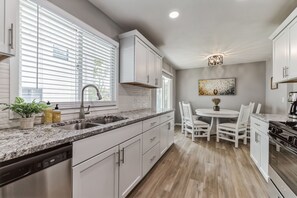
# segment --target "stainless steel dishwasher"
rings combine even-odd
[[[11,162],[8,164],[1,164],[0,169],[0,198],[71,198],[72,194],[72,180],[71,167],[72,149],[72,145],[64,145],[53,149],[42,151],[37,154],[26,157],[20,160]]]

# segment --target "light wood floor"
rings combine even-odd
[[[249,145],[243,145],[241,141],[238,149],[234,148],[234,144],[225,141],[215,142],[215,137],[212,137],[210,142],[206,142],[206,138],[198,138],[193,142],[180,133],[180,128],[178,127],[175,133],[175,143],[159,161],[154,167],[140,183],[127,197],[134,198],[195,198],[199,197],[212,198],[264,198],[268,197],[267,192],[267,184],[250,158],[249,153]]]

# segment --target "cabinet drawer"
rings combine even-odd
[[[162,123],[167,121],[171,119],[174,119],[174,111],[169,113],[168,113],[160,116],[160,122]]]
[[[80,140],[73,142],[73,161],[72,159],[73,166],[86,160],[94,156],[99,154],[108,149],[125,141],[142,133],[141,128],[142,128],[142,124],[143,123],[140,122],[120,128],[96,135]]]
[[[150,150],[144,155],[143,156],[143,176],[145,176],[148,172],[154,165],[158,160],[160,156],[160,147],[159,143],[157,144]]]
[[[269,125],[267,125],[269,124],[265,122],[255,118],[251,117],[251,128],[254,128],[258,130],[263,133],[267,134]]]
[[[143,154],[145,153],[156,144],[159,142],[160,138],[160,127],[158,126],[156,127],[152,129],[151,129],[143,134]]]
[[[156,117],[143,121],[143,130],[144,132],[152,128],[157,126],[158,124],[159,126],[160,121],[160,117],[158,117],[160,116]]]

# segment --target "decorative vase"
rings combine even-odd
[[[216,111],[220,111],[220,107],[218,106],[213,106],[213,110]]]
[[[34,125],[35,116],[28,118],[20,118],[20,128],[23,129],[31,129],[35,126]]]
[[[217,105],[219,104],[221,100],[218,98],[213,98],[212,101],[215,105],[214,107],[213,105],[213,110],[216,111],[220,111],[220,107]]]

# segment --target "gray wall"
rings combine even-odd
[[[107,16],[102,12],[94,6],[87,0],[48,0],[51,2],[74,16],[88,24],[102,33],[114,39],[114,40],[118,40],[117,35],[123,32],[123,30],[114,22]]]
[[[258,62],[252,63],[233,65],[229,65],[216,67],[209,67],[194,69],[182,70],[178,70],[176,73],[177,82],[176,83],[176,122],[180,124],[180,114],[178,104],[179,101],[191,102],[192,107],[193,111],[198,108],[212,108],[213,104],[211,99],[215,97],[219,97],[221,100],[220,107],[235,110],[239,110],[241,104],[247,104],[251,101],[258,103],[265,104],[265,85],[266,75],[265,71],[266,63],[264,62]],[[236,95],[234,96],[198,96],[198,80],[201,79],[228,78],[236,77]]]
[[[291,83],[286,83],[278,84],[278,89],[272,90],[271,90],[270,86],[272,74],[272,62],[273,61],[269,60],[266,63],[266,100],[265,113],[274,114],[286,114],[288,110],[290,104],[287,101],[288,92],[293,91],[293,84]]]

